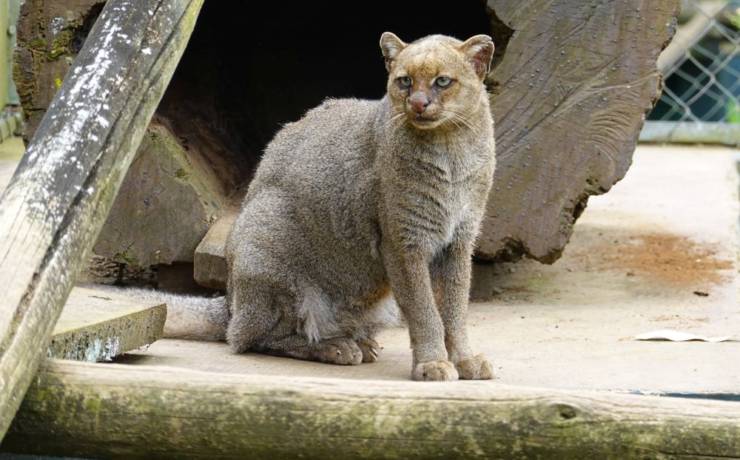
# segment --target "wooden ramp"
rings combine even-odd
[[[79,287],[72,290],[53,332],[51,342],[47,351],[47,357],[91,362],[108,361],[119,355],[150,344],[161,338],[166,317],[166,304],[145,304],[112,292]]]

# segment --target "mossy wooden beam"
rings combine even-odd
[[[203,0],[110,0],[105,6],[69,73],[36,132],[10,183],[0,199],[0,285],[3,291],[0,301],[0,437],[6,431],[48,345],[51,333],[69,293],[81,261],[86,259],[105,219],[125,173],[140,143],[142,136],[183,52]]]
[[[124,353],[150,344],[162,337],[167,308],[165,304],[156,302],[144,303],[105,290],[77,287],[71,292],[53,332],[51,342],[47,350],[47,357],[92,362],[105,361]]]
[[[740,458],[740,404],[725,402],[588,392],[582,393],[512,387],[489,382],[420,383],[403,381],[366,381],[204,373],[179,369],[51,360],[44,365],[36,378],[2,447],[3,451],[101,458],[254,458],[334,458],[339,459],[362,458],[510,458]]]

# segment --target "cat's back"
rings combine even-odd
[[[377,150],[375,133],[381,101],[349,99],[330,99],[310,111],[299,121],[285,125],[268,146],[252,181],[231,235],[233,253],[240,241],[266,239],[274,252],[279,250],[272,245],[274,239],[293,242],[287,253],[340,255],[339,247],[344,247],[352,253],[371,248],[369,241],[376,239],[377,185],[374,163]]]
[[[300,120],[284,125],[267,147],[256,175],[253,190],[265,185],[276,185],[287,180],[293,188],[303,185],[309,188],[313,188],[327,181],[335,182],[346,180],[372,166],[376,149],[374,130],[380,101],[352,99],[327,99],[320,105],[310,110]]]

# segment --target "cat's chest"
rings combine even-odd
[[[453,183],[441,180],[434,180],[420,175],[397,189],[392,200],[395,204],[394,214],[397,220],[400,235],[408,244],[422,243],[434,252],[452,241],[459,226],[471,216],[470,207],[472,205],[471,188],[465,181]]]
[[[421,245],[434,253],[451,242],[462,224],[479,216],[481,211],[474,208],[482,202],[476,195],[480,190],[478,183],[492,164],[488,152],[476,143],[471,143],[454,151],[445,150],[445,146],[437,147],[419,146],[406,152],[390,157],[388,163],[392,167],[386,168],[383,190],[388,214],[394,224],[394,236],[400,238],[405,246]]]

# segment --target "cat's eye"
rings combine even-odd
[[[452,79],[446,76],[440,76],[435,79],[434,84],[439,87],[441,88],[445,88],[449,86],[452,82]]]
[[[410,87],[412,83],[412,79],[408,76],[402,76],[397,78],[397,82],[399,86],[403,89],[406,89]]]

